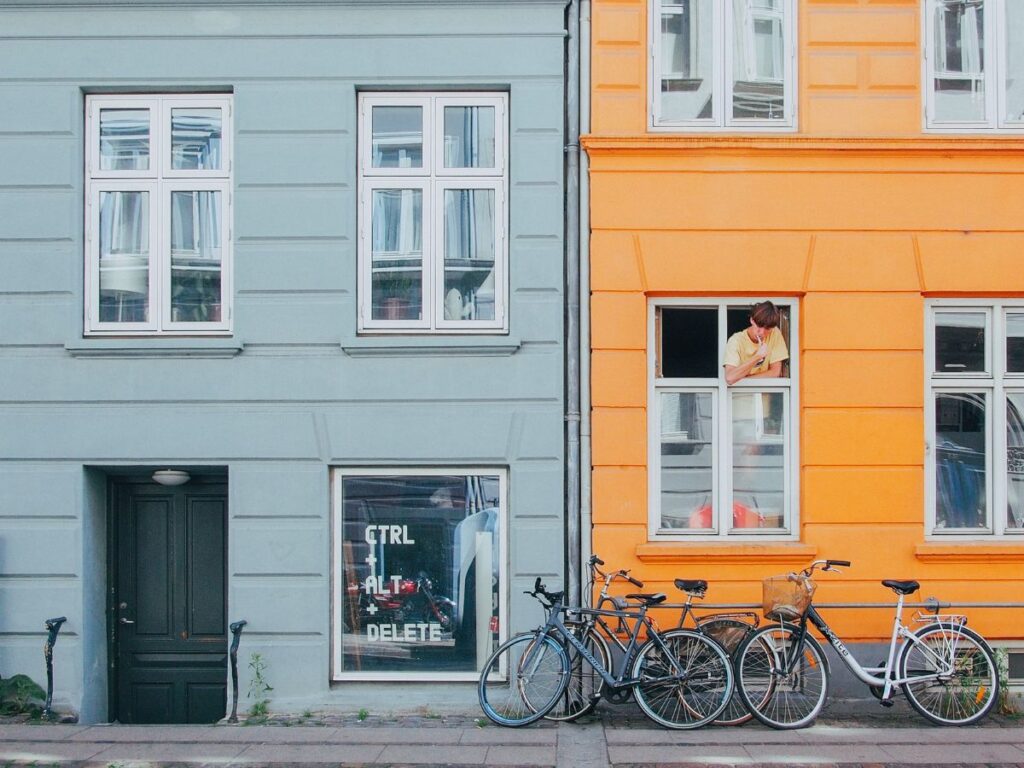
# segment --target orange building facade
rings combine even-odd
[[[1024,451],[1017,405],[1024,406],[1024,167],[1024,132],[1012,111],[1017,22],[1000,2],[987,0],[985,24],[963,4],[927,0],[766,0],[741,8],[748,0],[593,0],[591,130],[582,142],[590,160],[590,273],[593,551],[614,567],[629,568],[651,588],[682,599],[671,583],[677,577],[709,579],[708,602],[758,602],[762,577],[802,567],[817,558],[851,559],[854,568],[818,579],[822,602],[895,602],[881,578],[918,579],[926,596],[955,601],[1020,601],[1024,577],[1024,494],[1019,491]],[[746,324],[746,308],[766,298],[782,306],[790,357],[782,377],[725,385],[721,364],[726,337]],[[877,608],[830,612],[832,625],[851,642],[888,639],[892,613]],[[1024,648],[1024,612],[971,608],[969,622],[997,644]],[[984,64],[970,60],[970,41],[988,53]],[[784,42],[772,49],[771,26]]]

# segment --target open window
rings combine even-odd
[[[662,299],[651,303],[652,371],[650,397],[650,528],[652,538],[679,537],[793,536],[796,531],[797,445],[797,340],[795,335],[797,305],[789,300],[775,300],[782,316],[778,331],[789,352],[778,378],[747,378],[730,386],[725,382],[723,360],[729,338],[748,329],[750,305],[746,300]]]

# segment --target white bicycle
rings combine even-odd
[[[879,667],[862,667],[812,604],[815,585],[811,577],[815,569],[838,571],[837,566],[850,567],[849,561],[817,560],[803,571],[765,580],[765,614],[778,622],[751,633],[735,654],[735,676],[740,698],[757,719],[773,728],[790,729],[810,725],[825,706],[830,670],[820,643],[809,633],[808,623],[815,626],[854,675],[867,686],[883,705],[891,706],[894,695],[901,689],[912,707],[929,720],[940,725],[971,725],[987,715],[998,699],[999,681],[995,656],[985,639],[967,627],[965,615],[917,615],[914,620],[925,625],[915,631],[907,628],[901,620],[905,597],[920,589],[917,581],[884,580],[880,582],[898,595],[887,660]]]

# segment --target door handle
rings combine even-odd
[[[123,617],[122,616],[119,620],[120,623],[124,625],[134,625],[135,621],[127,619]]]

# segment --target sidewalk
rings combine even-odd
[[[71,768],[126,768],[140,764],[186,766],[272,766],[282,768],[337,766],[492,766],[612,768],[646,765],[680,766],[823,765],[845,766],[906,764],[927,765],[1024,765],[1024,721],[997,717],[973,728],[936,728],[897,710],[887,717],[822,718],[814,727],[797,731],[775,731],[752,723],[738,728],[711,727],[693,731],[672,731],[653,727],[632,707],[603,706],[599,716],[574,724],[543,723],[520,729],[503,729],[471,716],[369,717],[360,722],[355,716],[315,716],[290,725],[138,726],[0,724],[0,765],[54,765]]]

